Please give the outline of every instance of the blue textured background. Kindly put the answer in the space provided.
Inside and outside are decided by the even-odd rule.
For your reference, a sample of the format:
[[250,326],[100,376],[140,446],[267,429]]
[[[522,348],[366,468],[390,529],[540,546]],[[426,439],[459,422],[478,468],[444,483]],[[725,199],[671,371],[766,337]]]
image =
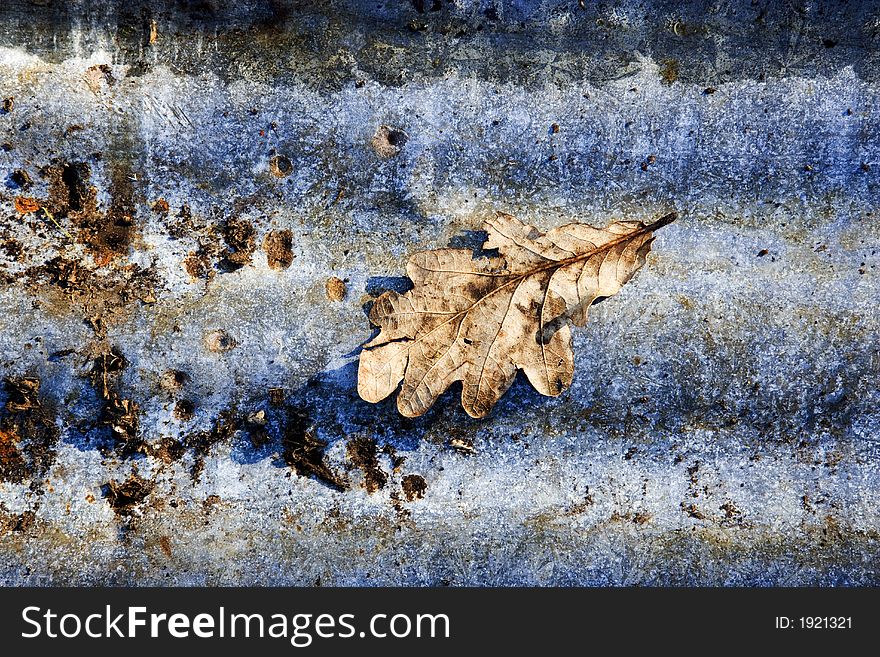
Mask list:
[[[880,169],[880,9],[875,3],[769,2],[680,3],[474,0],[407,2],[25,2],[17,0],[0,7],[0,98],[14,97],[13,109],[0,115],[0,176],[0,238],[19,242],[23,252],[0,252],[0,367],[4,376],[36,376],[59,437],[51,468],[20,481],[0,481],[0,579],[6,583],[247,584],[723,585],[878,584],[880,318],[878,173]],[[619,295],[594,308],[589,326],[575,331],[576,381],[559,399],[540,398],[522,377],[485,421],[468,418],[452,390],[422,419],[398,417],[392,400],[373,406],[357,399],[356,350],[371,332],[362,307],[382,288],[400,284],[407,256],[416,250],[475,243],[483,216],[501,209],[546,230],[566,222],[654,218],[672,209],[681,219],[659,233],[647,265]],[[15,197],[51,195],[44,166],[88,162],[100,208],[113,208],[121,174],[136,236],[117,259],[105,266],[53,226],[16,212]],[[100,421],[102,403],[87,375],[92,357],[112,346],[129,361],[117,385],[139,408],[139,438],[151,446],[170,438],[188,446],[177,461],[119,453]],[[27,272],[59,255],[111,279],[133,263],[154,271],[153,300],[125,299],[109,311],[72,302],[50,282],[34,286]],[[283,460],[283,415],[291,408],[310,434],[327,443],[325,463],[350,483],[345,492],[292,472]],[[242,268],[225,272],[216,251],[217,227],[233,218],[255,227],[257,248]],[[267,443],[256,448],[245,424],[198,453],[191,436],[210,429],[224,410],[241,418],[262,410],[269,416]],[[291,230],[295,258],[289,270],[271,270],[259,245],[268,230]],[[359,439],[374,439],[386,484],[371,492],[348,446]],[[152,488],[123,514],[110,507],[106,485],[135,474]],[[407,133],[398,154],[383,159],[370,144],[381,124]],[[219,355],[206,349],[205,335],[220,328],[234,338],[237,347]],[[346,279],[348,294],[341,304],[328,301],[323,286],[330,275]],[[188,274],[185,258],[204,247],[211,277]],[[160,383],[169,367],[190,375],[183,390],[169,393]],[[406,499],[402,478],[415,474],[425,479],[424,498]],[[270,174],[271,157],[281,154],[293,164],[286,178]],[[173,415],[181,395],[195,404],[192,419]],[[24,191],[6,176],[26,170],[34,182]],[[272,386],[287,391],[281,410],[267,404]],[[184,231],[174,228],[185,207],[194,219]],[[103,333],[83,320],[104,312]],[[167,215],[150,209],[160,197],[170,205]]]

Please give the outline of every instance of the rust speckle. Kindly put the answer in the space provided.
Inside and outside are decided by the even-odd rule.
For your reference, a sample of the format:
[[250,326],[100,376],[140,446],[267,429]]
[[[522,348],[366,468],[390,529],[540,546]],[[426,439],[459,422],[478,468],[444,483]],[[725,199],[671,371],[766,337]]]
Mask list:
[[171,437],[165,436],[157,444],[152,446],[149,452],[152,457],[164,463],[171,463],[181,458],[186,450],[185,446],[179,441]]
[[206,515],[210,515],[215,509],[215,507],[221,503],[222,499],[218,494],[212,494],[207,496],[203,502],[203,508],[206,514]]
[[706,520],[706,515],[701,511],[698,508],[695,504],[686,504],[682,503],[681,507],[682,511],[690,517],[694,518],[698,520]]
[[194,281],[201,279],[209,279],[213,277],[214,273],[213,269],[204,254],[195,251],[189,253],[183,262],[184,269]]
[[18,448],[18,443],[19,437],[12,431],[8,431],[0,430],[0,480],[7,481],[21,481],[24,477],[26,466],[24,459]]

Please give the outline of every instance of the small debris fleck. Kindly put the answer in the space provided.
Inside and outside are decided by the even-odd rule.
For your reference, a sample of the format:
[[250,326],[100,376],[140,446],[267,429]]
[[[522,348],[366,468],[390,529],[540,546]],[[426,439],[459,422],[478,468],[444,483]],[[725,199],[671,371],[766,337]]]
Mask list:
[[140,478],[136,475],[132,475],[124,482],[110,481],[103,487],[104,495],[114,512],[120,516],[130,516],[134,514],[136,508],[150,493],[154,487],[153,483]]
[[292,250],[292,232],[289,230],[276,230],[268,233],[265,237],[263,243],[263,249],[266,254],[269,267],[275,270],[281,270],[289,268],[293,261],[294,257]]
[[380,125],[371,140],[371,145],[375,151],[380,157],[389,158],[398,155],[405,144],[408,140],[408,136],[404,131],[390,127],[386,125]]
[[261,409],[255,412],[249,414],[246,419],[246,423],[252,425],[262,427],[266,425],[267,421],[266,415],[265,411]]
[[326,283],[326,294],[328,299],[335,302],[341,301],[345,298],[347,290],[345,282],[337,277],[330,277]]
[[232,350],[237,346],[238,342],[223,329],[218,329],[208,333],[205,337],[205,343],[208,350],[214,353],[224,353]]
[[179,389],[186,385],[190,380],[189,375],[184,372],[179,370],[169,369],[162,374],[159,383],[160,387],[167,391],[174,391]]
[[427,484],[424,478],[417,474],[410,474],[402,478],[402,489],[407,500],[411,502],[416,499],[422,499],[427,489]]
[[26,189],[32,185],[32,180],[29,174],[25,171],[21,169],[17,169],[10,174],[9,179],[17,188]]
[[279,387],[274,387],[268,389],[268,400],[270,405],[274,407],[280,407],[284,405],[285,396],[284,389]]
[[449,446],[460,453],[471,455],[475,453],[476,451],[472,440],[468,438],[456,437],[450,439]]
[[182,399],[176,402],[174,410],[174,415],[178,420],[187,421],[193,418],[195,409],[195,404],[191,401],[186,399]]
[[680,65],[678,60],[674,59],[665,59],[661,64],[659,71],[662,84],[670,85],[679,79],[680,71]]
[[215,272],[212,269],[203,254],[194,251],[189,253],[183,261],[183,265],[185,270],[193,280],[210,279]]
[[275,155],[270,159],[269,166],[270,172],[275,176],[281,178],[285,177],[291,174],[293,170],[292,163],[289,158],[283,155]]
[[337,491],[345,491],[348,487],[348,482],[334,471],[325,461],[325,453],[328,443],[317,436],[314,426],[310,424],[309,418],[303,413],[294,409],[289,409],[288,418],[283,427],[282,446],[282,458],[299,476],[313,476]]
[[365,437],[359,437],[350,441],[347,446],[347,452],[351,462],[364,473],[364,485],[368,493],[373,493],[384,487],[387,481],[387,473],[380,467],[377,455],[377,445],[375,440]]
[[682,503],[681,507],[683,512],[684,512],[690,517],[694,518],[698,520],[705,520],[706,518],[705,514],[698,509],[695,504],[686,504]]
[[256,248],[256,231],[253,225],[248,221],[236,218],[229,218],[223,223],[222,233],[226,248],[223,249],[218,267],[223,272],[234,272],[250,262],[252,254]]
[[112,87],[116,81],[113,75],[112,68],[107,64],[99,64],[87,68],[84,74],[84,79],[91,91],[97,95],[104,87]]
[[15,198],[15,207],[17,212],[21,214],[26,214],[35,212],[39,210],[41,206],[37,201],[31,198],[19,196]]

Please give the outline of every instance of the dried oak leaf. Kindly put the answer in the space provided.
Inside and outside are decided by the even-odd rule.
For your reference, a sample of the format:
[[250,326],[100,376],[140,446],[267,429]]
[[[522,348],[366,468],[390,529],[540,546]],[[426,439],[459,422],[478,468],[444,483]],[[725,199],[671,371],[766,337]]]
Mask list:
[[636,221],[617,221],[600,230],[577,222],[543,233],[507,214],[499,213],[483,225],[488,237],[482,248],[498,250],[499,256],[474,258],[468,249],[440,249],[418,252],[409,259],[406,270],[415,287],[407,293],[385,292],[374,302],[369,319],[382,330],[377,337],[364,346],[359,362],[358,391],[363,400],[375,403],[389,396],[403,380],[396,405],[403,416],[422,416],[454,381],[463,381],[462,406],[471,417],[485,417],[514,380],[518,368],[524,370],[530,382],[542,395],[557,396],[571,385],[573,373],[573,356],[569,324],[584,325],[589,307],[595,300],[616,294],[644,263],[656,230],[676,220],[673,212],[650,224]]

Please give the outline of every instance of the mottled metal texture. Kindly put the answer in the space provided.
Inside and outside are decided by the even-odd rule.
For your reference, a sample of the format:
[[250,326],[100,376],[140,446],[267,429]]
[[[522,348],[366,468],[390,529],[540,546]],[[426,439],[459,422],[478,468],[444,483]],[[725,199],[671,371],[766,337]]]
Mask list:
[[[444,0],[352,2],[5,1],[0,8],[0,369],[6,378],[0,407],[0,582],[18,584],[877,585],[880,518],[880,358],[878,176],[880,169],[880,10],[875,3]],[[576,382],[559,398],[540,397],[521,376],[487,420],[469,419],[452,390],[418,421],[400,418],[391,399],[375,406],[358,399],[355,382],[357,349],[372,334],[363,307],[383,289],[401,289],[408,253],[448,245],[479,246],[481,218],[501,209],[546,230],[572,220],[602,225],[613,218],[650,219],[674,208],[681,219],[659,232],[647,265],[619,295],[595,307],[588,327],[575,330]]]

